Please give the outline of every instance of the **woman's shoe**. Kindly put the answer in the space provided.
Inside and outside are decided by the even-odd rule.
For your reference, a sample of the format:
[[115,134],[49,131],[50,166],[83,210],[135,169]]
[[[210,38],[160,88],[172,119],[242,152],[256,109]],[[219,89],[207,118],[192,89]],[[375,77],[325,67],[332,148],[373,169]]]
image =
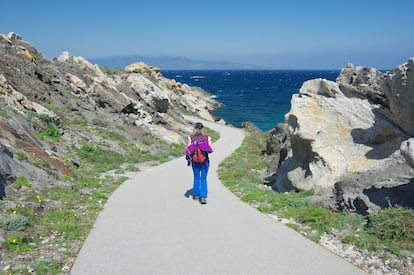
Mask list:
[[207,202],[207,201],[205,197],[201,197],[200,199],[200,203],[202,204],[206,204]]

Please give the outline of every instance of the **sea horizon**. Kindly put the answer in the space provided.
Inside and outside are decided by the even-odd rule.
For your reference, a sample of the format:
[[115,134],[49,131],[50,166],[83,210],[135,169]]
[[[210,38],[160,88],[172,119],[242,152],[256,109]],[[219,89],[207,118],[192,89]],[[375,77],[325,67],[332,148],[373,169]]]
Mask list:
[[308,80],[318,78],[323,78],[334,81],[339,74],[340,70],[240,70],[204,70],[165,70],[160,72],[167,78],[174,79],[181,83],[199,87],[211,94],[214,99],[223,104],[223,107],[213,111],[214,115],[225,120],[229,124],[235,127],[241,128],[243,122],[253,122],[257,127],[263,131],[267,131],[273,129],[279,123],[284,122],[284,116],[290,109],[290,103],[292,95],[298,92],[303,83]]

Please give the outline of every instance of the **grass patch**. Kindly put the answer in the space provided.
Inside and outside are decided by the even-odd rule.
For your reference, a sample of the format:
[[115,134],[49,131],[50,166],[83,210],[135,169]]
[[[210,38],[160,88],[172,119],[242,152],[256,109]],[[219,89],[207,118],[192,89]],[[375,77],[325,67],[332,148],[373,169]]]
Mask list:
[[29,188],[31,188],[32,187],[28,180],[24,177],[22,176],[18,176],[15,181],[15,183],[19,186],[23,186]]
[[50,260],[38,260],[34,269],[35,273],[39,275],[54,274],[61,274],[62,272],[62,264],[56,261]]
[[[386,249],[397,255],[402,256],[404,251],[414,252],[414,213],[411,209],[406,209],[399,207],[395,208],[388,208],[383,210],[377,214],[370,217],[365,230],[362,235],[354,240],[354,243],[362,245],[371,250],[378,250],[381,246],[385,246]],[[372,241],[367,243],[366,239]]]
[[28,156],[27,156],[26,152],[22,151],[20,151],[16,153],[15,154],[18,160],[23,161],[23,160],[26,161],[28,160]]
[[39,221],[40,225],[47,231],[53,232],[60,237],[56,240],[59,242],[71,242],[79,239],[85,235],[90,229],[92,225],[82,224],[80,222],[82,219],[77,211],[70,209],[65,209],[54,209],[49,211],[45,211]]
[[31,247],[27,244],[29,243],[28,239],[23,235],[19,235],[13,234],[8,236],[5,240],[3,244],[3,247],[10,251],[19,253],[23,253],[27,252],[31,250]]
[[[159,141],[152,140],[146,144],[161,144],[161,148],[155,153],[136,147],[134,143],[122,143],[122,145],[125,149],[126,153],[122,155],[122,154],[109,150],[98,148],[92,144],[86,143],[79,148],[75,148],[74,150],[80,158],[82,163],[83,168],[82,171],[87,171],[92,175],[97,176],[101,173],[112,170],[122,171],[121,166],[123,164],[131,164],[135,165],[137,163],[147,161],[157,161],[161,163],[182,155],[186,145],[178,144],[170,144],[172,145],[165,144]],[[132,170],[136,170],[132,165],[128,165]]]
[[105,131],[103,134],[104,137],[120,142],[126,142],[127,140],[126,138],[118,133],[111,131]]
[[108,150],[97,149],[94,145],[86,143],[79,148],[75,148],[74,151],[78,154],[81,159],[85,169],[89,170],[91,172],[96,176],[101,173],[107,171],[120,168],[120,165],[124,160],[122,155],[116,152]]

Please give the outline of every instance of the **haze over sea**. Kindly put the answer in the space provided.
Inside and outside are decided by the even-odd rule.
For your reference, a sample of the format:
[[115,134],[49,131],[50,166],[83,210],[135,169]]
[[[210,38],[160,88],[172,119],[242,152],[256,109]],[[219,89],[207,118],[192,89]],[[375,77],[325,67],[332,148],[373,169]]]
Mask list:
[[318,78],[323,78],[334,81],[339,74],[339,70],[257,70],[243,71],[239,70],[229,71],[214,71],[216,70],[196,71],[164,71],[162,72],[165,77],[193,86],[197,86],[202,88],[214,96],[220,102],[225,106],[213,112],[215,115],[224,119],[227,123],[237,127],[241,127],[242,122],[251,121],[263,131],[267,131],[273,128],[280,122],[284,122],[284,116],[290,109],[290,103],[292,94],[298,93],[302,83],[308,80]]

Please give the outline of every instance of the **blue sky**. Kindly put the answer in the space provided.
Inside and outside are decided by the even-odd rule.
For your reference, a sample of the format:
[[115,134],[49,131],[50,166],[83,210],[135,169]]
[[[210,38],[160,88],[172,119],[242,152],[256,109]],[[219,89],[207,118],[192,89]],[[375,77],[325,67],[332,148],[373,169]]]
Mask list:
[[413,18],[414,0],[321,0],[317,1],[295,0],[284,1],[272,0],[185,0],[165,1],[161,0],[149,1],[129,0],[106,1],[70,0],[28,0],[12,1],[1,2],[0,33],[7,34],[12,31],[21,35],[23,39],[30,42],[48,58],[54,58],[64,51],[68,51],[73,55],[89,58],[121,55],[170,56],[182,56],[194,59],[211,60],[224,60],[241,63],[265,66],[277,69],[340,69],[350,62],[357,66],[368,66],[380,69],[389,69],[405,62],[414,55],[414,22]]

